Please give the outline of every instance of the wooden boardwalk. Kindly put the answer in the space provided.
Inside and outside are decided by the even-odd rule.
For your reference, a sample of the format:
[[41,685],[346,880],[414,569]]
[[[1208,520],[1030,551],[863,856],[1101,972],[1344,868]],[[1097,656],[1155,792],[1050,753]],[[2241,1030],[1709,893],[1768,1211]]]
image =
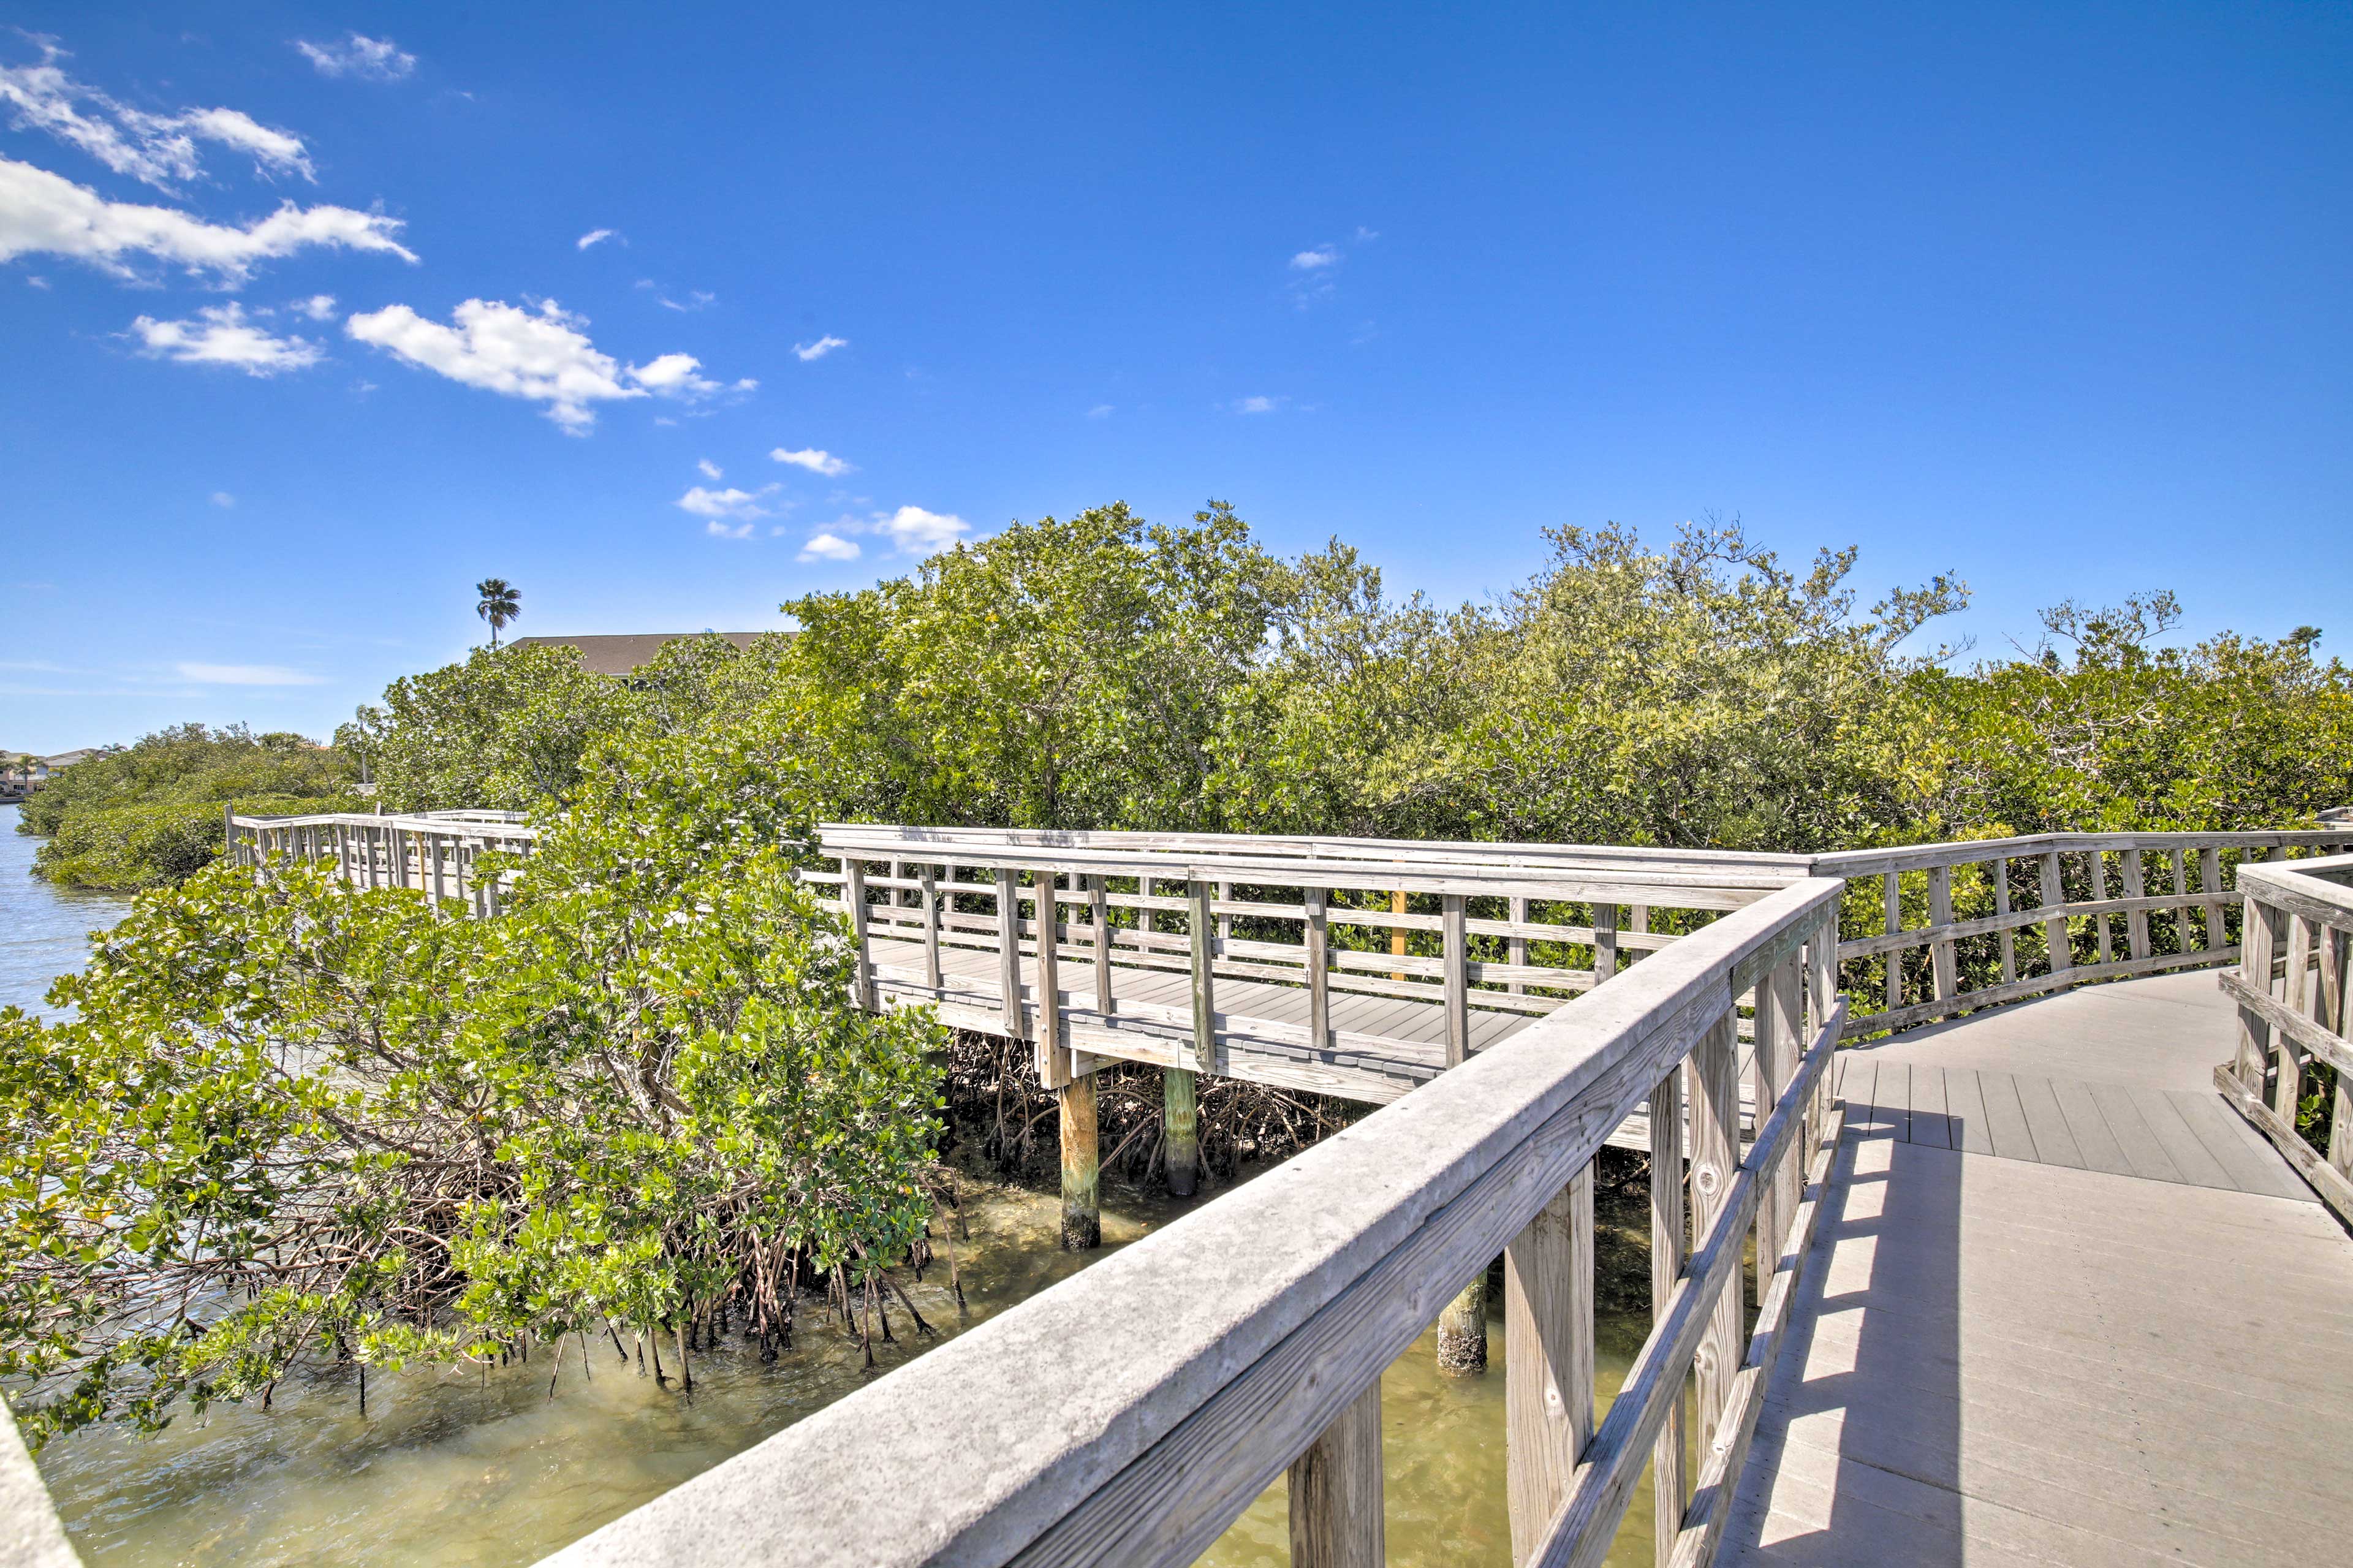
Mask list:
[[1723,1561],[1765,1564],[2307,1564],[2346,1560],[2353,1523],[2353,1240],[2270,1148],[2213,1094],[2211,1064],[2228,1051],[2235,1015],[2209,973],[2091,988],[1841,1053],[1849,1119],[1784,1355],[1778,1363],[1731,1522]]

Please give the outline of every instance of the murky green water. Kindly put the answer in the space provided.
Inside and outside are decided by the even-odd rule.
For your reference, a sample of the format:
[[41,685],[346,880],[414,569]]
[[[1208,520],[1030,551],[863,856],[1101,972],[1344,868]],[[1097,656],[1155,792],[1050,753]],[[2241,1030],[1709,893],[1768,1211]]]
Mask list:
[[[55,1442],[39,1461],[77,1547],[95,1568],[182,1564],[527,1564],[867,1383],[856,1342],[806,1313],[798,1344],[772,1364],[727,1348],[698,1356],[691,1398],[639,1375],[604,1342],[489,1373],[424,1371],[370,1376],[365,1417],[349,1371],[282,1384],[271,1412],[227,1405],[149,1439],[100,1428]],[[1497,1564],[1509,1563],[1501,1321],[1491,1324],[1492,1369],[1482,1379],[1440,1376],[1430,1333],[1388,1371],[1383,1384],[1388,1541],[1392,1563]],[[966,1194],[970,1237],[958,1249],[969,1314],[960,1319],[941,1268],[910,1292],[945,1338],[1038,1293],[1091,1261],[1058,1249],[1059,1199],[994,1187]],[[84,962],[87,932],[119,920],[127,900],[55,889],[26,875],[36,841],[15,834],[15,807],[0,808],[0,1001],[37,1009],[50,977]],[[1288,1562],[1285,1490],[1278,1481],[1202,1560],[1219,1568],[1268,1568]],[[1103,1257],[1189,1207],[1106,1193]],[[1601,1319],[1597,1372],[1605,1405],[1648,1328],[1645,1312]],[[1612,1563],[1650,1563],[1648,1489],[1635,1499]],[[935,1342],[911,1339],[881,1350],[882,1372]],[[1647,1271],[1647,1261],[1620,1252],[1617,1266]]]

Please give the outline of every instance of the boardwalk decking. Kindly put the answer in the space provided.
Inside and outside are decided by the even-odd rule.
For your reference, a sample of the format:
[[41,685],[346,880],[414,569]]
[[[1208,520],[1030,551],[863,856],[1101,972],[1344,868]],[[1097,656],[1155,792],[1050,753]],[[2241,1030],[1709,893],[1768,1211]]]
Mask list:
[[2296,1564],[2346,1560],[2353,1524],[2353,1241],[2270,1149],[2208,1091],[2182,1087],[2227,1051],[2234,1016],[2210,973],[2098,987],[1841,1053],[1850,1118],[1807,1275],[1742,1483],[1723,1561],[1755,1564]]

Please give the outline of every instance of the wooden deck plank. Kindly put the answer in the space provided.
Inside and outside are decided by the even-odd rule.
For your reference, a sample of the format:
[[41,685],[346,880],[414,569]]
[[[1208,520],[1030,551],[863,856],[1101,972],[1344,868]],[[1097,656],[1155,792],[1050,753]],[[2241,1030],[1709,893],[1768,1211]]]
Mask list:
[[2086,1168],[2128,1176],[2135,1173],[2091,1092],[2091,1085],[2070,1079],[2052,1079],[2053,1092]]
[[1949,1114],[1945,1068],[1921,1065],[1912,1068],[1910,1094],[1909,1142],[1939,1148],[1954,1147]]
[[2241,1190],[2221,1163],[2189,1127],[2171,1101],[2162,1091],[2149,1089],[2134,1089],[2126,1091],[2135,1108],[2184,1181],[2195,1185]]
[[2085,1162],[2060,1108],[2051,1079],[2016,1074],[2013,1083],[2032,1136],[2040,1163],[2085,1169]]
[[2312,1197],[2311,1192],[2242,1117],[2232,1112],[2215,1094],[2168,1090],[2164,1093],[2186,1125],[2223,1168],[2235,1190],[2301,1200]]
[[1984,1096],[1976,1069],[1964,1068],[1945,1068],[1946,1088],[1954,1147],[1974,1153],[1990,1154],[1996,1152],[1988,1128]]
[[2015,1077],[2006,1071],[1980,1070],[1978,1075],[1981,1095],[1987,1110],[1987,1130],[1997,1156],[2033,1163],[2041,1158],[2018,1091]]
[[2104,1084],[2093,1086],[2092,1092],[2136,1174],[2147,1180],[2184,1184],[2184,1177],[2144,1121],[2129,1089],[2126,1086]]

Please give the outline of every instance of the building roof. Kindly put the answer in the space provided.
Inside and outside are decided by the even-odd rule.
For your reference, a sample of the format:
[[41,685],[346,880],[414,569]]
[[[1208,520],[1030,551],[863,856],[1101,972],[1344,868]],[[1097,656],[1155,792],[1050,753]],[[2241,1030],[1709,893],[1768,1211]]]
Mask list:
[[568,647],[577,650],[581,666],[591,672],[613,676],[627,676],[655,658],[663,646],[671,641],[704,635],[720,637],[739,648],[748,648],[763,632],[683,632],[669,634],[633,634],[566,637],[523,637],[516,639],[509,646],[519,648],[530,647]]

